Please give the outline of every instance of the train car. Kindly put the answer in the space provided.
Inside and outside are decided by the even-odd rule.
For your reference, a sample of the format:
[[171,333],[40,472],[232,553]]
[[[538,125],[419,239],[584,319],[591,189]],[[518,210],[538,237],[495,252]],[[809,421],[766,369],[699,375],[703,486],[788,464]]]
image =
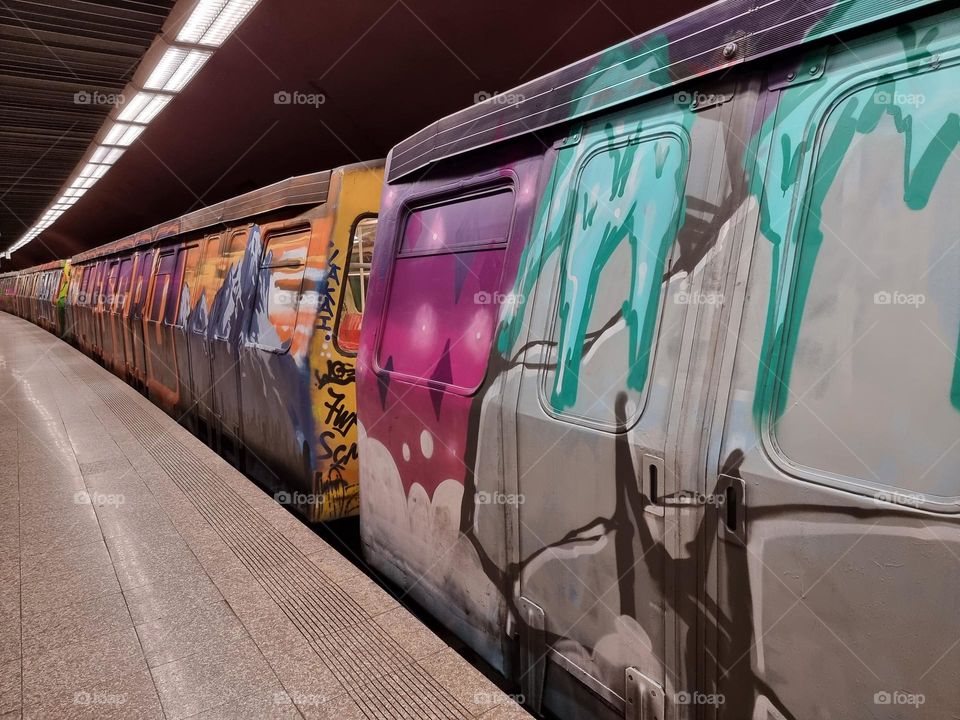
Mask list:
[[361,469],[361,534],[366,558],[516,683],[529,705],[564,718],[695,718],[764,719],[951,717],[960,709],[960,526],[960,244],[960,10],[923,0],[783,1],[757,4],[723,1],[444,119],[396,146],[390,153],[357,370]]
[[[354,366],[382,184],[383,162],[357,164],[294,178],[222,202],[75,256],[64,294],[64,325],[79,348],[138,389],[287,505],[313,522],[356,515],[359,509]],[[17,276],[21,283],[47,277],[36,267]],[[36,294],[16,287],[18,299]],[[36,322],[36,310],[24,316]]]
[[5,273],[0,273],[0,310],[9,314],[18,314],[17,302],[18,294],[18,287],[20,274],[16,272],[9,272]]
[[24,273],[7,273],[0,277],[0,295],[4,296],[0,304],[0,309],[18,315],[59,336],[64,330],[64,314],[66,287],[69,277],[70,267],[68,261],[58,260],[35,267]]

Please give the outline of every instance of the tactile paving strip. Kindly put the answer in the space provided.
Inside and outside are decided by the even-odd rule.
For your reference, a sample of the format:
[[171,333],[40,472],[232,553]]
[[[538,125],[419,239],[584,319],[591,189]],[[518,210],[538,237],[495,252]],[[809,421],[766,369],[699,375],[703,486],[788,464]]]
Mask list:
[[74,367],[71,371],[93,391],[140,442],[231,549],[302,634],[368,718],[466,720],[474,717],[400,646],[356,601],[303,555],[286,537],[276,530],[195,455],[138,406],[133,398],[100,377],[90,376]]

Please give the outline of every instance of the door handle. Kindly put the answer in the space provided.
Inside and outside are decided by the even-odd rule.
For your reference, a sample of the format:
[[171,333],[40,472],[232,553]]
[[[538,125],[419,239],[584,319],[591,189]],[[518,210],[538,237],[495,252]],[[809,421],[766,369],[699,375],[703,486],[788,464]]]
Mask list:
[[720,516],[718,526],[718,532],[721,538],[729,542],[746,546],[746,486],[742,479],[729,476],[721,476],[717,486],[717,495],[723,498],[723,502],[717,505]]
[[664,516],[665,510],[663,503],[664,483],[664,462],[662,458],[651,454],[644,454],[642,459],[643,463],[642,476],[642,492],[647,502],[644,507],[644,512],[658,516]]

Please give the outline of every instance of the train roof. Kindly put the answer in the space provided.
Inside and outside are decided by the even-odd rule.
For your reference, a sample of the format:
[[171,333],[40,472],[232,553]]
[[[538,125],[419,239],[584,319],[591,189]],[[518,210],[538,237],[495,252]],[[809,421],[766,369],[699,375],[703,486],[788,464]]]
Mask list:
[[67,260],[59,259],[60,260],[55,260],[39,265],[29,267],[22,270],[14,271],[9,271],[4,273],[0,273],[0,278],[15,276],[26,273],[32,274],[38,272],[60,269],[64,267],[68,261]]
[[656,93],[678,84],[790,48],[795,48],[921,7],[944,3],[940,0],[723,0],[596,54],[441,119],[392,148],[387,181],[395,181],[438,160],[540,130]]
[[80,263],[101,257],[122,252],[166,238],[215,226],[222,223],[240,220],[287,207],[322,204],[327,200],[332,170],[293,177],[209,206],[120,239],[75,255],[71,260],[75,263]]

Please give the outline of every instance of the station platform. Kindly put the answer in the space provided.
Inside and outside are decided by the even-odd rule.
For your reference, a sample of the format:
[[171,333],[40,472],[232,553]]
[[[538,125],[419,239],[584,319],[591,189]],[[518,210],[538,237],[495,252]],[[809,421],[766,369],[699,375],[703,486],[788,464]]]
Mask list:
[[20,319],[0,314],[0,718],[409,718],[510,720],[531,717],[382,588],[275,501],[126,384],[64,342]]

